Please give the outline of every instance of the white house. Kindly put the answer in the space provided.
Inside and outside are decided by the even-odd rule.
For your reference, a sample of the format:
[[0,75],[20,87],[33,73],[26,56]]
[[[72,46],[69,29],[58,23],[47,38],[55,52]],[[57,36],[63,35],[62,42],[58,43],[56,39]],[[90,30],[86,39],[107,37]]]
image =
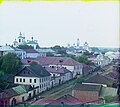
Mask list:
[[11,47],[14,49],[17,56],[22,59],[26,58],[26,52],[24,50],[17,48],[15,48]]
[[14,53],[19,57],[22,59],[26,58],[26,52],[24,50],[13,47],[9,45],[5,45],[7,46],[1,46],[0,48],[1,56],[3,56],[8,53]]
[[38,58],[36,57],[40,56],[38,51],[37,51],[33,49],[23,49],[26,53],[26,58]]
[[11,46],[7,45],[3,46],[0,46],[0,53],[1,51],[3,56],[8,53],[15,53],[15,51]]
[[98,55],[97,56],[93,61],[93,63],[94,63],[100,66],[101,67],[103,67],[111,63],[111,62],[110,58],[102,54]]
[[63,67],[59,68],[61,67],[57,67],[52,66],[48,67],[45,67],[45,68],[51,75],[51,87],[61,84],[71,79],[72,79],[72,75],[71,71],[70,71],[67,69]]
[[56,52],[50,48],[38,48],[40,49],[36,49],[40,54],[40,56],[46,56],[47,53],[52,53],[54,56]]
[[109,57],[111,61],[115,59],[118,59],[119,55],[119,52],[109,52],[111,51],[107,52],[106,51],[105,56]]
[[46,69],[39,65],[35,65],[37,66],[27,66],[25,67],[15,75],[14,79],[14,83],[17,84],[32,85],[33,87],[37,87],[38,85],[39,89],[39,93],[40,92],[44,91],[50,88],[50,82],[51,78],[50,74]]

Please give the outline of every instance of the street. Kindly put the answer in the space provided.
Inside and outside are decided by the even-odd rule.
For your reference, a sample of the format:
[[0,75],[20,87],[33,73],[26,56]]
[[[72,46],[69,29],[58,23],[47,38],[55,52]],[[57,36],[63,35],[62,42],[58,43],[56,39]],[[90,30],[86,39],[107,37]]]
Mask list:
[[[72,94],[72,89],[76,82],[77,78],[72,80],[71,80],[65,83],[60,85],[61,86],[57,86],[49,90],[44,92],[39,95],[41,99],[41,101],[48,99],[55,99],[59,98],[64,95],[69,94],[73,95]],[[106,70],[104,72],[101,70],[97,70],[99,71],[94,72],[85,78],[86,79],[87,79],[97,74],[98,73],[103,74],[101,75],[106,75],[107,73],[112,72],[113,66],[111,65],[107,65],[109,66],[105,66],[105,67],[101,69]]]

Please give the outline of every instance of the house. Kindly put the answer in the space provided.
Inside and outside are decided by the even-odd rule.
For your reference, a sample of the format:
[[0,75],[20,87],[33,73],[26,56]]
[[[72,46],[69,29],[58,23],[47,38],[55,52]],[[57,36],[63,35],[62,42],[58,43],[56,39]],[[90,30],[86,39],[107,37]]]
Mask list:
[[44,68],[40,65],[35,65],[37,66],[26,66],[15,75],[14,79],[14,83],[17,84],[30,85],[34,87],[39,87],[39,92],[45,91],[46,90],[50,88],[50,84],[51,76],[49,72]]
[[1,56],[3,56],[8,53],[15,53],[18,57],[22,59],[26,58],[26,52],[24,50],[16,48],[12,46],[8,45],[4,46],[1,46],[0,49]]
[[91,72],[92,74],[92,69],[89,65],[83,64],[83,76],[86,76],[90,74]]
[[6,105],[15,105],[21,103],[25,103],[23,102],[35,96],[36,94],[37,96],[37,88],[33,88],[29,85],[18,85],[18,86],[10,88],[5,90],[1,93],[0,92],[1,100],[0,98],[1,102],[0,105],[3,105],[1,106]]
[[26,58],[37,58],[39,56],[39,52],[33,49],[23,49],[26,53]]
[[108,56],[109,57],[111,61],[118,59],[119,55],[119,52],[115,52],[109,51],[110,52],[106,52],[105,55],[106,56]]
[[63,83],[71,79],[72,79],[72,73],[67,69],[63,67],[59,68],[61,67],[57,67],[51,66],[49,67],[45,67],[45,68],[51,75],[51,87],[62,84]]
[[55,105],[53,106],[58,105],[80,105],[84,103],[82,102],[78,99],[71,95],[67,94],[67,95],[62,96],[59,98],[52,100],[54,99],[47,99],[43,101],[39,100],[33,103],[32,105],[44,105],[49,107],[50,106]]
[[2,56],[3,56],[8,53],[15,53],[15,51],[10,45],[6,45],[4,46],[0,46],[1,57]]
[[104,76],[109,77],[114,79],[118,79],[118,77],[119,73],[116,71],[112,71],[114,72],[110,72]]
[[93,76],[83,82],[83,84],[88,84],[101,85],[105,87],[110,86],[111,88],[115,80],[111,78],[104,76],[100,74],[97,74]]
[[12,47],[14,50],[17,56],[21,59],[27,58],[26,57],[26,51],[25,51],[22,49],[17,48],[13,47]]
[[75,85],[72,91],[72,95],[81,101],[87,103],[99,103],[101,99],[100,97],[99,97],[102,86],[101,85],[97,85],[89,84],[90,85],[86,84],[82,84],[79,83],[75,84]]
[[97,56],[93,61],[93,63],[100,66],[101,68],[105,66],[110,64],[111,62],[109,58],[109,57],[106,56],[102,54],[98,55]]
[[[73,73],[73,78],[75,78],[77,74],[80,74],[82,77],[82,71],[83,65],[80,63],[71,58],[67,57],[36,57],[38,58],[34,59],[34,61],[38,61],[40,65],[41,64],[43,66],[50,66],[48,67],[52,66],[59,67],[64,67]],[[25,60],[32,61],[31,59],[27,59]]]
[[40,49],[36,49],[40,54],[40,56],[46,56],[47,53],[51,53],[51,54],[55,55],[56,52],[50,48],[38,48]]

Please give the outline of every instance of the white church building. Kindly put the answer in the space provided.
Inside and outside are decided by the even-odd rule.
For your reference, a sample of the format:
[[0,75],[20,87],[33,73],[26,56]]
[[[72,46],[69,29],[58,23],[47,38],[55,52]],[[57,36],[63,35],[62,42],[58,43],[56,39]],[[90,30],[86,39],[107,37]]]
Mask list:
[[38,44],[36,39],[35,41],[33,37],[31,37],[31,40],[27,40],[26,42],[25,37],[20,31],[20,33],[17,40],[15,39],[14,43],[13,41],[13,46],[16,47],[20,45],[28,45],[34,47],[35,50],[38,46],[39,48],[39,45]]

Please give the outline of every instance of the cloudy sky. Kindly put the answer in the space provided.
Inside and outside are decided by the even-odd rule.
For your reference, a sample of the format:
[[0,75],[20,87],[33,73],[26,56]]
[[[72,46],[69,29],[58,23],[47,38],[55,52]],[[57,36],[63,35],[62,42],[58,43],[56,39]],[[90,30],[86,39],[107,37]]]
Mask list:
[[111,47],[117,47],[118,45],[118,41],[119,31],[118,33],[119,25],[119,3],[115,2],[90,2],[86,3],[84,2],[33,2],[29,3],[27,2],[5,2],[1,4],[0,5],[0,45],[8,44],[12,44],[15,38],[17,38],[19,34],[19,32],[21,32],[25,35],[26,39],[30,39],[33,35],[34,39],[37,39],[41,47],[58,45],[67,46],[68,43],[72,44],[75,43],[78,37],[80,40],[80,45],[82,45],[86,41],[88,42],[90,46]]

